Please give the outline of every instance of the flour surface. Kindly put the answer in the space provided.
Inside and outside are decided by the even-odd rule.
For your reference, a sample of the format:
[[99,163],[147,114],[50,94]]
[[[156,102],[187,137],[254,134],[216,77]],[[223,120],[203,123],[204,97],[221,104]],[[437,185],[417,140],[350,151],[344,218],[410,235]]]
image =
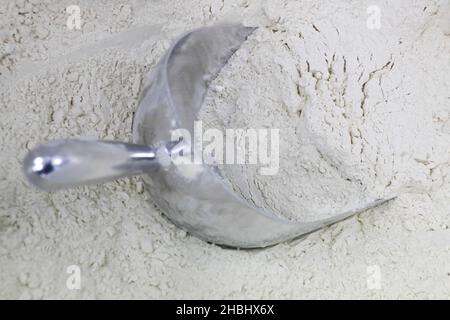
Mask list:
[[[329,298],[448,298],[450,294],[450,199],[450,171],[447,136],[450,132],[449,77],[450,46],[448,1],[325,1],[249,1],[245,0],[121,1],[76,1],[83,18],[81,30],[68,30],[66,8],[74,1],[44,0],[0,1],[0,297],[29,299],[72,298],[152,298],[199,299],[250,298],[254,299]],[[309,191],[323,196],[323,188],[333,181],[346,190],[354,190],[358,197],[351,197],[338,190],[330,190],[330,199],[343,206],[366,196],[386,196],[396,191],[400,195],[396,200],[294,241],[263,250],[243,251],[227,250],[203,242],[173,226],[152,203],[139,178],[126,178],[103,185],[84,187],[49,194],[30,188],[21,171],[21,162],[27,151],[46,140],[70,137],[86,137],[131,141],[131,126],[143,80],[176,36],[190,29],[223,21],[237,20],[240,14],[246,24],[261,27],[216,81],[216,89],[223,82],[223,96],[210,91],[207,105],[212,108],[223,104],[225,112],[211,115],[218,125],[274,125],[294,131],[288,141],[304,150],[289,150],[305,168],[292,165],[284,152],[283,166],[289,166],[304,179],[318,178],[317,188]],[[267,200],[281,197],[276,189],[267,199],[261,198],[268,181],[260,181],[261,189],[255,188],[261,205],[278,210],[279,214],[293,219],[308,218],[303,211],[286,211]],[[371,4],[381,7],[381,30],[366,30],[367,9]],[[66,285],[73,265],[80,267],[81,289],[73,290]],[[234,105],[244,114],[239,117],[226,114],[238,88],[243,100]],[[248,84],[235,72],[241,70],[245,55],[248,59]],[[360,107],[362,84],[379,67],[365,87],[365,118]],[[295,203],[307,189],[300,183],[291,194]],[[379,286],[373,286],[373,274],[379,271]],[[312,203],[313,208],[323,208],[308,198],[302,204]],[[324,56],[325,52],[332,70],[331,77]],[[293,30],[299,25],[304,40]],[[265,91],[273,93],[271,106]],[[423,122],[417,123],[418,113],[423,115]],[[338,12],[351,19],[336,18]],[[249,172],[250,182],[259,180]],[[272,58],[266,54],[269,47],[274,53]],[[261,116],[261,111],[267,113],[267,123]],[[360,188],[355,182],[358,178],[364,183]],[[367,48],[374,49],[372,61]],[[343,73],[343,56],[348,63]],[[245,86],[239,89],[231,79]],[[351,178],[350,183],[338,174]],[[342,42],[333,25],[337,25]],[[382,159],[392,162],[391,168]]]
[[[438,65],[449,67],[448,54],[441,58],[436,54],[446,37],[430,30],[417,40],[417,35],[427,24],[426,15],[421,8],[407,8],[409,14],[416,13],[417,20],[406,30],[389,21],[384,21],[381,31],[358,28],[364,15],[355,18],[350,5],[323,4],[328,10],[334,6],[336,10],[324,19],[306,21],[303,10],[291,3],[284,8],[275,8],[272,14],[283,18],[278,23],[259,28],[241,48],[213,83],[200,117],[208,127],[248,129],[275,128],[280,130],[280,160],[278,173],[271,175],[261,175],[261,165],[222,165],[222,172],[235,191],[257,206],[294,220],[303,221],[315,221],[364,206],[377,199],[390,199],[402,193],[428,190],[432,183],[430,171],[450,160],[450,136],[436,122],[440,114],[447,113],[449,85],[448,76],[442,72],[429,73]],[[249,143],[240,137],[235,143]],[[440,98],[430,103],[431,96]]]

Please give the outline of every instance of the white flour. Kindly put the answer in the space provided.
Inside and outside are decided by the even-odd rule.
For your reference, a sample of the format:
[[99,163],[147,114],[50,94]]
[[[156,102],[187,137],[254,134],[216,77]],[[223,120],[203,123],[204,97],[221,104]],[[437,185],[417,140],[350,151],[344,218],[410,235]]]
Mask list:
[[[450,161],[450,133],[441,127],[440,116],[448,114],[448,105],[450,54],[448,37],[428,25],[433,21],[429,12],[420,7],[404,8],[409,17],[415,17],[407,29],[400,29],[386,17],[399,14],[395,11],[383,16],[383,28],[378,32],[365,28],[357,29],[361,24],[361,17],[355,16],[350,5],[322,4],[316,11],[333,10],[324,18],[317,18],[313,21],[305,20],[301,4],[290,3],[286,8],[278,8],[271,14],[284,18],[256,31],[231,60],[213,84],[218,90],[210,92],[201,116],[208,125],[222,128],[280,128],[280,157],[279,172],[274,175],[261,175],[258,165],[224,165],[223,171],[235,190],[257,205],[289,218],[301,221],[314,221],[353,209],[363,207],[375,199],[389,199],[403,192],[420,192],[432,187],[431,171]],[[431,104],[429,97],[436,97]]]
[[[342,145],[344,138],[320,131],[324,113],[338,109],[334,103],[323,55],[334,40],[332,31],[323,20],[337,10],[362,22],[354,37],[364,37],[367,4],[355,1],[351,7],[340,1],[324,6],[312,1],[290,2],[266,2],[193,0],[168,3],[164,1],[78,1],[83,17],[82,30],[67,30],[65,9],[72,1],[4,1],[0,2],[0,42],[0,155],[0,297],[5,298],[247,298],[425,298],[447,298],[450,293],[449,165],[445,135],[450,133],[448,86],[449,66],[449,39],[445,26],[449,12],[436,1],[396,1],[396,5],[375,1],[383,10],[380,33],[393,36],[404,35],[403,44],[390,47],[395,57],[393,69],[377,75],[366,85],[367,93],[365,126],[357,121],[358,128],[367,130],[354,140],[367,147],[358,159],[363,163],[353,166],[354,153],[348,144],[341,150],[330,144]],[[86,187],[49,194],[33,190],[25,181],[21,171],[21,161],[28,150],[43,141],[65,137],[85,136],[131,141],[131,120],[137,105],[142,80],[176,35],[197,26],[235,17],[237,13],[244,15],[248,24],[264,27],[258,36],[271,42],[264,45],[284,54],[278,63],[287,69],[283,75],[277,72],[272,86],[260,82],[255,88],[277,91],[276,78],[288,86],[273,99],[277,104],[286,97],[285,108],[278,121],[285,119],[307,131],[317,145],[327,157],[322,164],[331,171],[330,160],[343,162],[330,175],[341,172],[363,180],[363,186],[369,189],[374,167],[379,175],[373,191],[376,195],[392,191],[404,193],[392,202],[295,241],[264,250],[246,251],[225,250],[193,238],[166,221],[148,199],[139,178],[127,178],[103,185]],[[282,35],[282,29],[298,25],[293,5],[305,24],[304,38],[318,53],[301,54],[292,45],[291,52],[272,43],[278,39],[292,40],[294,35]],[[255,49],[254,58],[270,59],[257,50],[256,39],[251,40],[216,82],[241,78],[234,75],[245,53]],[[350,120],[362,119],[355,110],[346,119],[338,112],[326,128],[345,133]],[[371,63],[362,51],[364,77],[391,59],[378,50]],[[293,60],[305,69],[306,58],[310,63],[310,70],[322,71],[322,90],[315,90],[313,73],[304,71],[301,78],[291,66]],[[66,285],[70,265],[80,266],[81,290],[70,290]],[[264,102],[266,96],[251,96],[250,84],[242,89],[242,108],[254,108],[253,102]],[[400,142],[380,143],[401,124],[405,128]],[[377,154],[394,162],[395,175],[379,159],[377,168],[372,165]],[[404,113],[407,118],[392,118],[376,112],[377,108]],[[380,96],[379,78],[384,94],[388,94],[388,103],[376,104]],[[211,97],[222,103],[233,97],[235,93],[226,91],[227,95]],[[355,25],[349,24],[339,29],[343,38]],[[416,111],[424,115],[419,127],[411,127],[417,119]],[[237,125],[251,118],[243,114],[242,118],[230,118]],[[360,96],[349,93],[357,108]],[[409,68],[424,75],[419,82]],[[394,128],[387,126],[382,120],[397,121]],[[295,83],[306,87],[297,96]],[[321,103],[306,103],[307,94]],[[338,180],[346,188],[356,188],[353,184]],[[311,21],[321,32],[316,34],[310,27]],[[384,187],[392,176],[397,177],[388,188]],[[281,29],[275,34],[268,33],[269,27]],[[294,211],[289,217],[300,218],[300,211]],[[411,88],[411,95],[402,95],[404,88]],[[337,58],[335,67],[338,71],[343,61]],[[276,72],[275,65],[260,70]],[[248,125],[260,124],[262,120],[257,118]],[[349,59],[347,76],[353,70]],[[393,22],[401,29],[393,33]],[[374,141],[376,149],[370,150],[369,143]],[[347,86],[361,91],[361,85]],[[382,138],[373,138],[374,132],[379,132]],[[418,62],[413,69],[410,58]],[[396,92],[397,80],[402,84]],[[300,106],[303,114],[297,117]],[[266,72],[259,79],[267,79]],[[388,151],[400,152],[393,156]]]

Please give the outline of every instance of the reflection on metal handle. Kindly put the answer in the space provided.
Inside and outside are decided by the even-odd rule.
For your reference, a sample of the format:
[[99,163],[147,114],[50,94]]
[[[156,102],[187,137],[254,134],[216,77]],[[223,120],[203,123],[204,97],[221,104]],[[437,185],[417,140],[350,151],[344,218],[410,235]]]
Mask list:
[[28,153],[24,161],[24,167],[25,175],[32,184],[41,189],[51,191],[79,185],[91,184],[109,181],[121,177],[139,174],[157,164],[156,151],[153,147],[109,141],[99,141],[70,139],[53,141],[38,147]]

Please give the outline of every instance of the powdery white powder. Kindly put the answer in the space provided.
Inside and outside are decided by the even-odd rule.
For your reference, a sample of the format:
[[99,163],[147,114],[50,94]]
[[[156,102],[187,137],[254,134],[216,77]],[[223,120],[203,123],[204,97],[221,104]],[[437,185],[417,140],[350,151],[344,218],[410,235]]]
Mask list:
[[[222,165],[222,172],[235,191],[257,206],[298,221],[315,221],[367,205],[376,199],[388,199],[405,192],[420,192],[432,187],[432,171],[450,161],[450,134],[440,127],[439,115],[448,113],[448,106],[450,50],[442,50],[442,44],[448,49],[448,40],[443,31],[431,25],[436,18],[422,7],[405,7],[408,29],[400,28],[394,19],[398,10],[383,11],[383,29],[373,30],[361,25],[367,15],[363,10],[357,16],[352,10],[353,4],[324,4],[315,6],[317,12],[332,11],[324,17],[317,17],[312,22],[305,18],[301,4],[293,2],[273,9],[271,13],[275,22],[256,31],[231,60],[214,82],[201,115],[208,127],[249,129],[276,128],[280,130],[280,155],[279,172],[273,175],[263,175],[259,169],[265,165]],[[240,136],[235,143],[242,145],[249,142]]]
[[[265,2],[196,0],[167,2],[119,1],[77,1],[83,15],[82,30],[67,31],[65,9],[72,1],[1,1],[0,123],[0,297],[5,298],[255,298],[447,298],[450,293],[449,209],[450,169],[448,163],[430,168],[425,177],[419,176],[419,186],[430,184],[425,188],[414,187],[414,193],[404,193],[394,201],[302,238],[264,250],[241,251],[227,250],[203,242],[185,233],[164,219],[148,197],[139,178],[126,178],[102,185],[85,187],[49,194],[35,190],[27,184],[21,171],[21,160],[29,149],[46,140],[82,136],[130,141],[132,117],[137,105],[142,80],[158,60],[175,36],[189,29],[243,14],[250,25],[266,27],[291,15],[279,9],[294,6],[303,13],[302,19],[314,23],[337,9],[344,14],[351,12],[362,19],[369,3],[344,1],[332,2],[325,8],[313,1],[269,1]],[[397,26],[416,35],[409,46],[417,55],[418,67],[431,78],[421,89],[425,103],[432,108],[435,127],[447,135],[450,131],[448,95],[438,95],[434,88],[448,81],[448,36],[444,38],[440,26],[433,18],[449,16],[438,1],[376,1],[383,11],[396,11]],[[71,290],[66,285],[71,265],[79,266],[81,274],[81,290]],[[380,289],[371,288],[373,270],[379,270]],[[405,9],[426,8],[427,16]],[[421,59],[423,50],[430,52],[426,59]],[[447,106],[438,112],[435,105]],[[414,141],[404,140],[405,145],[413,145]],[[383,23],[391,16],[383,14]],[[289,77],[278,77],[288,82]]]

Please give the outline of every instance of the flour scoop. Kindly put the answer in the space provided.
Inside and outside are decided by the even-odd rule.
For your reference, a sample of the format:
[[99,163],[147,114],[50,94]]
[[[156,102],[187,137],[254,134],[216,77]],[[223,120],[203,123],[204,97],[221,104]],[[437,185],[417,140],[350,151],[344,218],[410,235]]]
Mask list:
[[254,206],[235,193],[221,178],[215,165],[207,164],[193,164],[186,175],[186,165],[173,160],[173,155],[190,154],[190,146],[182,139],[171,139],[174,129],[186,129],[194,136],[194,123],[201,107],[210,81],[215,77],[233,54],[255,29],[238,25],[221,25],[210,27],[204,27],[187,33],[175,42],[154,69],[144,87],[139,106],[134,118],[133,129],[133,144],[109,141],[63,140],[50,142],[31,151],[24,160],[25,173],[31,184],[48,191],[57,190],[78,185],[103,182],[125,176],[141,174],[154,202],[173,223],[200,238],[212,243],[239,248],[254,248],[267,246],[305,234],[382,203],[387,200],[375,200],[362,207],[336,215],[328,219],[309,223],[293,222],[279,218],[273,213]]

